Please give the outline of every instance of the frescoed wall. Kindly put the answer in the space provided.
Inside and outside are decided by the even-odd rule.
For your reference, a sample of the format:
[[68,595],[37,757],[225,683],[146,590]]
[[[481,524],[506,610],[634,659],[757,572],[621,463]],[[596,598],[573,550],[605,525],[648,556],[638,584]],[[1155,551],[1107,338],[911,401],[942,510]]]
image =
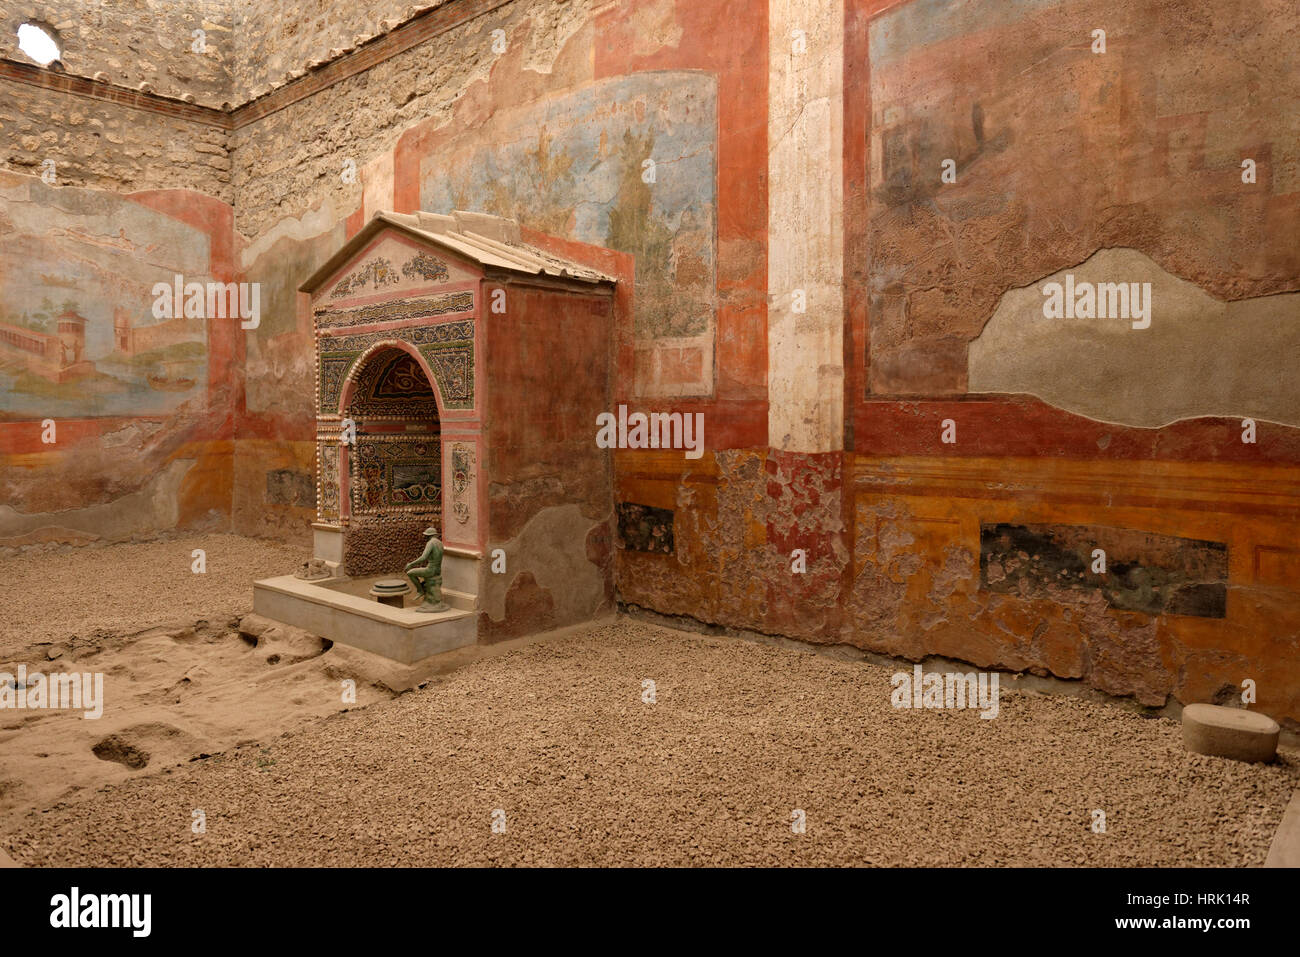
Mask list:
[[[295,221],[241,250],[242,276],[249,282],[261,282],[263,311],[260,328],[243,333],[242,390],[235,407],[237,441],[232,514],[236,527],[245,532],[307,543],[315,511],[313,399],[316,387],[312,319],[296,288],[346,239],[342,222],[331,228],[310,222],[305,229]],[[293,486],[312,490],[308,497],[285,493]],[[269,481],[271,475],[288,476],[292,485]],[[321,229],[304,239],[301,233]]]
[[[629,604],[740,629],[857,646],[918,661],[930,655],[1072,679],[1146,705],[1233,699],[1245,677],[1271,689],[1259,708],[1299,727],[1300,537],[1300,436],[1295,427],[1296,382],[1281,366],[1300,323],[1297,245],[1300,223],[1294,152],[1296,55],[1283,5],[1133,2],[974,5],[949,0],[852,0],[839,8],[843,48],[818,48],[837,4],[770,4],[773,107],[772,170],[770,383],[770,449],[722,448],[694,463],[671,451],[616,454],[619,516],[655,516],[626,526],[617,556],[620,597]],[[1151,328],[1042,318],[1040,287],[1072,271],[1080,281],[1151,282],[1155,298]],[[817,209],[816,223],[840,196],[843,242],[807,238],[786,209]],[[843,290],[843,366],[828,335],[822,291]],[[843,435],[823,399],[828,378],[844,381]],[[844,149],[818,151],[826,177],[819,180],[803,146],[822,142],[828,127]],[[1079,554],[1110,552],[1109,572],[1078,579]],[[807,26],[804,49],[813,63],[793,51],[789,29]],[[839,119],[819,114],[824,97],[843,96]],[[792,286],[807,292],[807,317],[790,309]],[[639,546],[656,528],[672,554]],[[1107,53],[1094,55],[1092,30],[1106,29]],[[1258,165],[1254,184],[1241,180],[1246,157]],[[842,84],[823,67],[842,54]],[[943,182],[944,159],[953,159],[955,182]]]
[[[716,153],[717,119],[715,80],[705,73],[659,72],[597,81],[579,91],[532,106],[497,111],[485,126],[463,131],[430,149],[421,161],[421,208],[435,213],[468,208],[513,218],[530,228],[631,254],[636,260],[634,338],[639,376],[634,386],[638,395],[708,395],[712,392],[716,299]],[[653,374],[666,362],[690,363],[694,380],[665,382]]]
[[[996,10],[942,0],[919,0],[892,8],[869,22],[870,141],[866,157],[871,311],[867,393],[887,395],[961,394],[967,390],[969,343],[978,337],[1006,291],[1038,284],[1106,249],[1136,249],[1166,273],[1223,302],[1293,291],[1300,268],[1300,248],[1293,240],[1300,171],[1297,53],[1274,25],[1294,19],[1294,4],[1243,0],[1174,6],[1149,0],[1047,3],[1034,0],[996,4]],[[1071,353],[1074,341],[1068,329],[1043,323],[1029,348]],[[1142,350],[1151,337],[1135,333],[1112,341],[1112,352]],[[1116,266],[1115,280],[1135,281],[1140,270]],[[1242,182],[1245,159],[1256,163],[1255,183]],[[955,183],[941,181],[943,161],[953,160]],[[1269,332],[1253,328],[1237,334],[1258,343]],[[1189,392],[1199,387],[1191,375],[1172,387]],[[1209,347],[1202,336],[1191,335],[1186,350]],[[1095,30],[1104,30],[1105,53],[1096,52]],[[1215,412],[1235,414],[1230,401]],[[1126,421],[1119,407],[1108,419]]]
[[231,437],[228,429],[233,358],[239,317],[210,321],[159,304],[155,284],[224,282],[232,280],[229,207],[194,193],[163,191],[129,195],[47,184],[37,177],[0,173],[0,376],[0,454],[3,458],[4,507],[0,507],[0,545],[113,540],[180,527],[227,527],[229,520]]
[[[555,4],[519,0],[467,19],[474,4],[452,3],[432,14],[445,31],[369,70],[367,83],[348,78],[234,131],[235,155],[248,174],[236,213],[246,277],[280,284],[287,275],[306,276],[376,211],[469,209],[517,218],[529,229],[630,255],[635,274],[619,291],[635,320],[615,332],[619,372],[614,388],[651,402],[717,409],[710,441],[757,443],[765,431],[763,234],[765,221],[764,24],[747,3]],[[261,477],[284,469],[306,473],[316,454],[311,437],[310,319],[285,286],[284,296],[269,295],[263,327],[245,335],[248,374],[240,417],[235,512],[237,528],[292,536],[311,516],[293,505],[272,500]],[[346,132],[346,149],[314,149],[292,164],[304,123],[319,129],[324,140]],[[403,92],[389,103],[375,100],[373,90],[384,84]],[[493,30],[505,31],[505,51],[495,51]],[[353,182],[340,175],[344,159],[358,171]],[[725,23],[729,42],[713,42]]]
[[[202,409],[208,396],[207,333],[205,320],[181,315],[154,316],[154,287],[159,281],[171,287],[178,272],[189,282],[210,282],[210,237],[198,227],[109,194],[49,187],[37,179],[13,178],[0,189],[0,227],[7,235],[0,252],[0,413],[21,418],[72,418],[170,413],[187,403]],[[58,327],[76,321],[78,345],[47,361],[32,361],[33,345],[16,341],[19,331],[61,338]]]
[[[704,456],[689,460],[678,450],[615,449],[607,477],[582,448],[547,435],[545,382],[553,380],[569,431],[595,410],[564,370],[600,391],[580,341],[546,342],[544,303],[526,302],[528,358],[507,376],[544,397],[503,424],[506,448],[460,447],[459,462],[503,475],[473,532],[533,563],[529,574],[489,595],[492,623],[512,608],[554,622],[613,600],[707,623],[918,658],[934,655],[1066,678],[1149,705],[1224,698],[1246,676],[1258,681],[1260,708],[1300,728],[1300,400],[1287,361],[1295,346],[1300,292],[1300,52],[1289,0],[1021,0],[979,4],[955,0],[452,0],[355,52],[335,48],[352,15],[331,15],[291,37],[265,12],[267,56],[236,59],[240,74],[285,85],[206,123],[183,163],[210,153],[217,174],[191,193],[78,194],[5,173],[3,209],[19,244],[2,252],[0,362],[23,388],[4,390],[5,489],[27,512],[0,511],[11,538],[141,525],[103,517],[114,501],[185,503],[144,522],[160,529],[195,519],[222,488],[235,529],[304,542],[315,515],[314,324],[299,283],[379,211],[468,209],[508,216],[619,280],[612,312],[610,405],[704,415]],[[262,283],[259,329],[155,327],[137,298],[146,282],[169,270]],[[1042,316],[1042,287],[1070,276],[1083,283],[1151,283],[1150,324]],[[39,446],[38,405],[59,399],[71,436],[90,436],[74,461]],[[1111,579],[1080,570],[1093,547],[1111,552]],[[174,174],[165,171],[122,152],[134,183]],[[600,342],[601,315],[573,315],[569,327]],[[584,546],[551,547],[560,529],[582,528]],[[16,151],[28,173],[40,167],[38,139]],[[67,159],[93,186],[104,163]],[[453,436],[440,466],[442,482],[455,482]],[[614,582],[588,574],[613,552]],[[292,49],[331,59],[294,69]],[[551,511],[555,489],[584,505]],[[509,336],[511,316],[488,320]]]

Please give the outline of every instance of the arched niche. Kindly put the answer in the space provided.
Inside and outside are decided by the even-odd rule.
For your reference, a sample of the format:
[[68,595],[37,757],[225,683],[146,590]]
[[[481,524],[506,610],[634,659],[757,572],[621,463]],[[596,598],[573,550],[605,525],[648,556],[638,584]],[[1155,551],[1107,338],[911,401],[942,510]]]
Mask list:
[[343,550],[344,572],[352,577],[396,572],[421,551],[425,543],[424,530],[430,526],[442,529],[444,480],[442,474],[441,405],[431,372],[418,352],[402,341],[377,343],[354,362],[341,393],[339,412],[345,423],[351,423],[352,436],[339,445],[338,500],[345,527]]

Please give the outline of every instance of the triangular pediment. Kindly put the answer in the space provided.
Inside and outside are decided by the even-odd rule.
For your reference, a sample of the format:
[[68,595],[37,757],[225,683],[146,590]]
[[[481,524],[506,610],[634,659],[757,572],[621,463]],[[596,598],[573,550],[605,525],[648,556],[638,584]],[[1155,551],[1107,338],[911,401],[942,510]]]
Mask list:
[[488,270],[563,280],[588,285],[615,282],[611,276],[522,242],[518,222],[499,217],[459,211],[449,214],[379,212],[298,288],[318,298],[347,299],[389,292],[402,292],[434,284],[451,283],[480,277]]

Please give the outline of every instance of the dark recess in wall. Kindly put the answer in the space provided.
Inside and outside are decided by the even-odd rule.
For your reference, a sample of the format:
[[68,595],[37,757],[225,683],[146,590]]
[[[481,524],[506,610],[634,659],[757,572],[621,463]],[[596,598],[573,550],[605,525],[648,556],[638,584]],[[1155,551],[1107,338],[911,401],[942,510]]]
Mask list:
[[[1228,551],[1225,543],[1174,537],[1124,529],[1086,526],[981,524],[980,588],[1028,599],[1044,598],[1062,602],[1099,592],[1111,607],[1120,610],[1214,618],[1225,618],[1228,565]],[[1105,573],[1093,572],[1096,548],[1104,551]]]

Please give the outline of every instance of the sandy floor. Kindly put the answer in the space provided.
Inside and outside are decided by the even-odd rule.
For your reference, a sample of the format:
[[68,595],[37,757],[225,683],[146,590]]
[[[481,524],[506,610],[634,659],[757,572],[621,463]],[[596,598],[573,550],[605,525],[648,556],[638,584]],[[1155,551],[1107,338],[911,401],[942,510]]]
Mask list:
[[[201,619],[220,624],[251,609],[253,580],[291,573],[310,555],[308,549],[230,535],[214,534],[157,542],[36,551],[16,557],[0,558],[0,661],[33,645],[48,642],[67,644],[70,638],[89,640],[96,636],[136,632],[171,621],[188,626]],[[198,575],[192,571],[194,548],[206,552],[206,572]]]
[[[236,620],[251,609],[253,579],[291,572],[303,558],[302,550],[245,538],[213,535],[163,542],[53,551],[0,561],[0,606],[6,609],[0,629],[0,672],[16,676],[19,663],[43,674],[102,673],[104,715],[88,721],[81,711],[0,709],[0,833],[6,833],[21,812],[91,795],[97,788],[294,727],[346,707],[339,682],[347,676],[357,680],[356,705],[392,697],[386,689],[371,685],[351,667],[346,650],[289,628],[241,638]],[[207,573],[191,572],[193,549],[205,549]]]
[[[1177,723],[1076,699],[1003,692],[999,718],[981,721],[975,712],[893,710],[888,669],[725,639],[702,638],[621,618],[558,641],[530,646],[470,665],[410,694],[311,722],[215,756],[108,786],[88,800],[8,821],[0,846],[26,864],[349,865],[533,864],[1254,865],[1261,863],[1286,803],[1300,780],[1300,757],[1289,751],[1278,765],[1251,766],[1184,752]],[[1106,834],[1091,832],[1092,810],[1106,811]],[[655,681],[656,703],[642,702],[643,678]],[[806,834],[791,832],[794,810],[806,813]],[[206,814],[206,834],[192,834],[193,811]],[[504,812],[505,833],[493,833],[494,811]]]

